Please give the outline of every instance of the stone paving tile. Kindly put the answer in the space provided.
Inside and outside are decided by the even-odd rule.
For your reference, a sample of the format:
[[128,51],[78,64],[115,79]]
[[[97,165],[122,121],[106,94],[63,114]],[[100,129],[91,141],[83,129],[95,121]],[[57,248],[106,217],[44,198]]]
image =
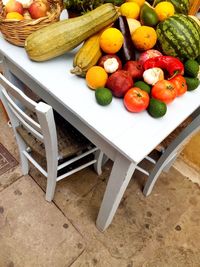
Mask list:
[[[199,197],[200,199],[199,187],[186,178],[172,167],[168,174],[163,173],[159,178],[150,196],[146,199],[142,194],[142,190],[145,180],[144,176],[138,172],[131,181],[110,227],[103,233],[99,232],[95,226],[95,222],[106,185],[107,180],[113,163],[108,162],[102,175],[98,178],[94,171],[90,167],[61,181],[57,185],[54,201],[56,205],[47,203],[44,199],[44,192],[26,177],[13,182],[20,177],[20,169],[1,177],[0,196],[0,267],[19,267],[45,266],[60,267],[64,266],[81,267],[93,266],[104,267],[110,266],[121,267],[199,267],[200,257],[200,236],[199,232],[200,212]],[[12,131],[5,124],[3,131],[9,132],[8,137],[1,140],[5,135],[0,135],[0,140],[13,155],[18,159],[18,154]],[[46,179],[33,168],[31,168],[31,175],[41,188],[45,191]],[[200,139],[191,140],[178,159],[189,159],[192,145],[198,146]],[[195,160],[200,163],[200,156],[195,149]],[[35,196],[29,205],[31,192]],[[39,197],[35,195],[35,190],[41,193]],[[58,223],[48,224],[50,219]],[[24,185],[21,189],[17,188],[21,183]],[[24,201],[19,200],[23,195]],[[11,184],[14,183],[2,191],[1,190]],[[52,250],[48,250],[47,243]],[[7,196],[9,190],[13,191]],[[12,207],[10,202],[15,203]],[[43,212],[48,209],[48,213]],[[67,235],[66,240],[63,235]],[[9,213],[4,212],[8,209]],[[51,235],[48,234],[51,229]],[[60,249],[56,249],[59,245]]]
[[[0,113],[0,130],[1,128],[0,135],[0,143],[2,143],[5,147],[18,162],[20,162],[18,150],[13,132],[12,127],[11,129],[5,121],[5,119],[3,116],[1,112]],[[5,188],[14,182],[20,177],[22,176],[22,174],[20,164],[13,168],[11,168],[11,169],[0,176],[0,192]]]
[[[193,195],[198,193],[198,187],[174,169],[173,167],[168,174],[163,173],[156,184],[152,193],[147,199],[142,195],[142,187],[144,183],[144,176],[136,171],[135,179],[132,179],[126,191],[112,223],[110,227],[103,233],[99,232],[95,226],[95,222],[101,201],[107,182],[101,179],[91,188],[91,176],[92,172],[88,170],[88,175],[85,175],[84,182],[80,178],[76,180],[76,186],[79,190],[75,189],[71,191],[73,182],[71,179],[65,180],[57,184],[57,191],[54,200],[56,204],[64,213],[81,233],[85,239],[86,245],[86,249],[79,259],[75,262],[73,267],[84,266],[92,266],[94,260],[97,266],[111,266],[140,267],[146,264],[143,260],[150,260],[152,255],[159,250],[162,254],[162,246],[164,241],[172,232],[184,213],[191,208],[191,199]],[[178,255],[179,251],[177,248],[174,258],[180,265],[182,260]],[[109,173],[109,169],[112,165],[107,164],[107,176]],[[200,240],[196,243],[200,248]],[[87,187],[85,189],[81,189],[82,185]],[[80,193],[88,191],[86,195]],[[200,212],[200,207],[197,208]]]
[[45,267],[49,266],[54,267],[66,267],[71,265],[83,252],[85,248],[85,244],[83,238],[63,214],[55,205],[44,200],[44,193],[33,180],[30,176],[25,176],[20,179],[1,192],[0,197],[0,266],[5,267],[11,266],[20,267]]

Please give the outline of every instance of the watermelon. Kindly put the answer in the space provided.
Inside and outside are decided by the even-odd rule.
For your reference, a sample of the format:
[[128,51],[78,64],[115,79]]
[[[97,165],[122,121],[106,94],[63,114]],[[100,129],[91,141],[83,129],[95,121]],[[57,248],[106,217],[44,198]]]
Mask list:
[[181,14],[176,14],[172,16],[161,22],[157,26],[156,31],[158,39],[158,44],[164,54],[180,58],[181,60],[188,59],[193,59],[197,58],[200,54],[200,26],[193,19],[188,16]]
[[159,3],[164,1],[171,2],[173,5],[175,9],[176,14],[177,13],[181,13],[187,15],[189,11],[190,3],[190,1],[188,0],[155,0],[153,4],[154,7]]

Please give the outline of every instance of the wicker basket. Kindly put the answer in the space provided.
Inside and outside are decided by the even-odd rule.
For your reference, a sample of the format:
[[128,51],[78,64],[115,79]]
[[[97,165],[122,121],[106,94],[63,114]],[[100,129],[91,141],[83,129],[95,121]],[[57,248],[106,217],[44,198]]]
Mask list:
[[1,0],[0,1],[0,11],[1,9],[0,18],[0,30],[4,38],[9,42],[15,45],[24,47],[24,43],[26,38],[32,33],[37,30],[41,28],[49,25],[50,23],[58,21],[62,9],[61,6],[60,2],[57,0],[47,0],[50,4],[50,10],[48,15],[44,17],[42,17],[38,19],[26,19],[19,21],[15,20],[11,20],[5,19],[6,14],[5,13],[5,9],[3,8],[3,4]]

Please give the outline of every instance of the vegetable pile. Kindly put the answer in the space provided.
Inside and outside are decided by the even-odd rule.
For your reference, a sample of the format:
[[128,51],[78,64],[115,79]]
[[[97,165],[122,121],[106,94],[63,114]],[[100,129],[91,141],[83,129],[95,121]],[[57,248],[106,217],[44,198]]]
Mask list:
[[121,98],[126,109],[130,112],[137,113],[146,110],[153,118],[160,118],[166,114],[168,105],[178,97],[184,97],[185,92],[195,90],[199,85],[200,32],[200,26],[194,17],[187,15],[190,0],[181,0],[181,5],[175,0],[155,0],[153,6],[143,0],[109,1],[65,1],[67,6],[84,10],[92,10],[78,17],[54,23],[33,33],[26,39],[25,48],[28,55],[33,61],[44,61],[66,53],[84,41],[82,46],[74,56],[72,73],[85,78],[86,83],[89,88],[95,91],[95,97],[98,104],[106,106],[112,103],[113,97]]

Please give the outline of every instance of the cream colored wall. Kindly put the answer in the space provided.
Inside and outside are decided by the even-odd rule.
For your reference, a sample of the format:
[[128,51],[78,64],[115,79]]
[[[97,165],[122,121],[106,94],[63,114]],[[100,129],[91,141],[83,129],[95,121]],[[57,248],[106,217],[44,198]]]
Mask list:
[[194,135],[187,145],[186,145],[181,154],[181,156],[184,160],[184,161],[195,168],[195,169],[199,171],[200,169],[200,132],[199,132],[195,135]]

